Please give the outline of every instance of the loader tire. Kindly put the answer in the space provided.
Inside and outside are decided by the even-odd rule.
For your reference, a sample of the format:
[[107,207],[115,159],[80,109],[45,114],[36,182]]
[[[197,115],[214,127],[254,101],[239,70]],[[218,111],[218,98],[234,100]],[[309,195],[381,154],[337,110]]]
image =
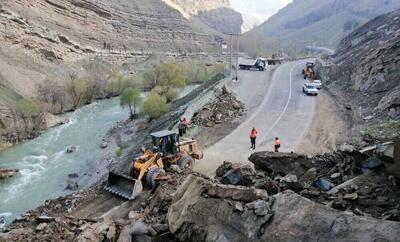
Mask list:
[[156,177],[160,174],[165,174],[165,173],[164,169],[158,167],[154,167],[150,169],[149,170],[145,177],[146,184],[152,188],[155,188],[158,184],[157,180],[156,182]]
[[192,157],[188,155],[183,155],[185,156],[182,156],[180,160],[178,162],[178,166],[182,169],[192,169],[194,162],[194,161],[193,157]]

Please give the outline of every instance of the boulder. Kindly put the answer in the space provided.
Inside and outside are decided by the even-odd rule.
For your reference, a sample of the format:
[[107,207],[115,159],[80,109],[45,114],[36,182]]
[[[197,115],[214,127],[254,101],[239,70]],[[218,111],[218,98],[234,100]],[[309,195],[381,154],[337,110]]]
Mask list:
[[72,153],[76,151],[76,147],[74,146],[69,146],[66,151],[66,153]]
[[311,168],[314,166],[311,159],[308,159],[306,156],[293,153],[268,152],[257,152],[250,155],[249,159],[254,165],[256,170],[262,170],[267,172],[271,174],[278,174],[282,175],[293,174],[300,178],[304,174]]
[[4,168],[0,168],[0,180],[9,178],[14,176],[20,171],[17,169],[12,169]]
[[[257,216],[253,210],[246,210],[242,212],[236,210],[234,203],[228,200],[202,196],[206,192],[211,182],[198,176],[190,175],[178,189],[175,195],[167,216],[170,230],[179,241],[255,241],[255,240],[265,224],[272,216]],[[262,204],[259,204],[258,211],[260,215],[264,212]]]
[[108,147],[108,143],[105,141],[104,141],[100,144],[100,148],[103,149],[107,148]]
[[238,185],[249,186],[254,184],[257,175],[255,171],[250,165],[246,165],[238,163],[233,163],[225,161],[221,166],[217,168],[216,173],[216,179],[218,179],[221,183],[225,184]]
[[274,196],[275,200],[272,206],[274,216],[265,227],[265,233],[260,237],[258,241],[350,241],[397,241],[400,230],[400,223],[388,221],[378,220],[373,218],[357,216],[347,212],[341,212],[313,202],[292,192],[285,192]]
[[250,202],[259,199],[268,199],[268,194],[266,190],[258,189],[252,187],[236,186],[232,185],[214,184],[209,184],[207,188],[207,193],[209,196],[223,198],[227,198],[238,201],[246,201]]

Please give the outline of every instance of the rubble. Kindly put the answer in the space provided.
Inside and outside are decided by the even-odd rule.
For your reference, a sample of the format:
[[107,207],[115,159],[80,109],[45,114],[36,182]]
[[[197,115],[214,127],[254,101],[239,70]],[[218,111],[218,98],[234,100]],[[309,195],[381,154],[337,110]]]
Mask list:
[[218,124],[229,122],[233,120],[238,117],[243,116],[244,110],[244,105],[228,90],[226,86],[224,86],[217,97],[211,102],[207,104],[199,111],[194,114],[191,122],[197,125],[205,127],[212,127]]
[[0,237],[0,241],[140,241],[162,242],[193,241],[310,241],[318,240],[327,241],[378,241],[394,241],[400,230],[400,223],[394,222],[400,220],[400,193],[399,182],[396,177],[382,173],[381,169],[371,168],[371,172],[363,174],[361,168],[366,158],[355,151],[351,152],[346,151],[312,157],[307,157],[295,154],[280,154],[261,152],[253,154],[252,158],[263,170],[256,170],[247,165],[224,162],[217,170],[215,179],[185,170],[169,169],[168,174],[171,178],[162,182],[154,191],[144,191],[137,200],[123,202],[94,217],[80,218],[76,216],[80,208],[87,209],[88,201],[119,199],[115,197],[99,197],[112,195],[102,193],[102,186],[85,190],[60,198],[46,201],[44,205],[24,215],[9,225]]

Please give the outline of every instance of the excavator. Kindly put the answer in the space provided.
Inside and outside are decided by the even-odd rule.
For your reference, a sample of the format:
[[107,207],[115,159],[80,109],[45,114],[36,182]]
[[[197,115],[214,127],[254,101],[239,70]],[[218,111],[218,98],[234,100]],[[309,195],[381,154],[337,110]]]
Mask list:
[[313,80],[315,76],[314,67],[314,63],[312,62],[307,62],[306,64],[306,68],[302,70],[302,76],[303,74],[305,81],[306,79]]
[[196,140],[185,138],[180,138],[178,134],[171,131],[165,130],[150,134],[152,141],[153,149],[148,149],[142,148],[142,155],[134,158],[130,166],[128,175],[120,174],[113,172],[109,172],[107,184],[105,190],[129,200],[134,200],[143,190],[143,178],[147,185],[153,188],[157,186],[160,181],[168,179],[166,172],[172,165],[176,165],[182,169],[192,169],[195,159],[199,160],[203,158],[203,153],[199,150]]

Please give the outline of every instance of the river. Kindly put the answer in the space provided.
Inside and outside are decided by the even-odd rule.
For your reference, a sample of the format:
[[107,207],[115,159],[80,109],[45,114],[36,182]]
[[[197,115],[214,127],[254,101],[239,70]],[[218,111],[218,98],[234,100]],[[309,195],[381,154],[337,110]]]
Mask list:
[[[99,145],[106,132],[117,122],[128,118],[128,109],[123,110],[119,104],[119,98],[97,101],[78,110],[72,113],[64,114],[70,121],[66,124],[49,130],[39,137],[35,139],[25,142],[5,151],[0,154],[0,166],[5,167],[16,168],[20,170],[19,174],[11,179],[4,181],[0,185],[0,215],[5,216],[7,222],[24,212],[40,205],[47,199],[57,197],[66,193],[67,175],[71,173],[79,173],[88,169],[88,161],[92,161],[96,159],[99,152]],[[65,150],[70,146],[75,146],[77,151],[69,154]]]
[[[122,109],[119,104],[119,98],[114,98],[98,101],[83,107],[72,113],[68,113],[63,116],[70,120],[67,124],[51,129],[47,131],[39,137],[20,144],[0,153],[0,167],[16,168],[20,170],[18,175],[0,183],[0,216],[5,217],[7,224],[21,214],[42,204],[48,199],[57,197],[66,194],[67,178],[68,174],[75,173],[81,174],[89,169],[89,162],[93,162],[99,158],[101,141],[108,130],[119,121],[126,120],[129,116],[128,109]],[[199,85],[190,85],[178,94],[178,98],[184,97]],[[76,146],[76,151],[68,154],[66,151],[69,146]]]

